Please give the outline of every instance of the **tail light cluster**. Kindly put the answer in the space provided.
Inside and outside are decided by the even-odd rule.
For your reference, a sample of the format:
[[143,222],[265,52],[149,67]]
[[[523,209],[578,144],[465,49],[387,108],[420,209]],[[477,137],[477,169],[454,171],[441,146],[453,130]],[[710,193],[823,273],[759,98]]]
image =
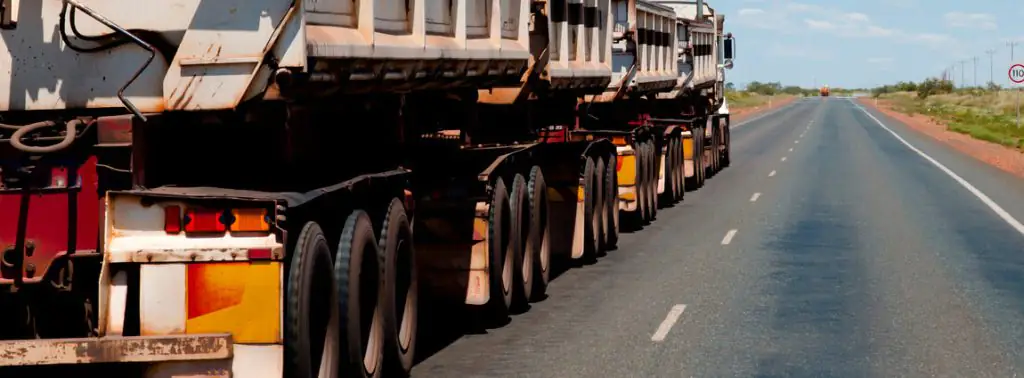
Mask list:
[[269,232],[271,221],[267,210],[259,208],[220,209],[200,208],[185,208],[183,212],[180,206],[174,205],[165,207],[165,233],[176,234],[183,231],[187,233],[223,233],[228,231],[233,232]]

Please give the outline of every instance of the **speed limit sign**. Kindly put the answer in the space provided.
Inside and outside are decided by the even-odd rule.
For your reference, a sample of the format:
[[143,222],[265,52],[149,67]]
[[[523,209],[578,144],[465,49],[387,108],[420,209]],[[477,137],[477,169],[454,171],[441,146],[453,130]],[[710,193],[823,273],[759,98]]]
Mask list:
[[1024,64],[1019,63],[1015,63],[1010,66],[1008,74],[1010,82],[1014,86],[1024,86]]

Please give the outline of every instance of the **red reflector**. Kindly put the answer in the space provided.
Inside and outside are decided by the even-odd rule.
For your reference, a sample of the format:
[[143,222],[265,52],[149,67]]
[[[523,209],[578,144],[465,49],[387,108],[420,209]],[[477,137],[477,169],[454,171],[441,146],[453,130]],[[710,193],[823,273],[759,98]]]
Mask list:
[[268,260],[272,258],[272,253],[271,249],[261,248],[259,249],[248,249],[248,255],[249,259],[254,260]]
[[189,209],[186,214],[187,220],[185,227],[185,232],[226,232],[226,226],[221,221],[222,211],[203,209]]
[[180,206],[168,206],[164,208],[165,212],[165,232],[169,233],[174,234],[181,232],[181,223]]
[[623,163],[623,159],[619,158],[617,159],[616,160],[616,171],[621,171]]

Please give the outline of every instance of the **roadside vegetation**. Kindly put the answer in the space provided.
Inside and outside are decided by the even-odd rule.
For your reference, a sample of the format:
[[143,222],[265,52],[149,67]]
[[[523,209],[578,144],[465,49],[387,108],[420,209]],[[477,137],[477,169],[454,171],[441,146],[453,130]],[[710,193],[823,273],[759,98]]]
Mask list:
[[949,130],[969,135],[974,138],[1024,150],[1024,128],[1017,128],[1016,121],[1015,92],[1004,90],[992,82],[985,87],[955,88],[951,81],[933,78],[919,83],[903,82],[874,89],[872,95],[889,103],[894,110],[910,115],[919,114],[925,115],[937,120],[946,125]]
[[[818,97],[820,88],[804,88],[797,86],[785,86],[778,82],[762,82],[754,81],[749,83],[741,90],[737,90],[731,82],[726,84],[726,96],[730,108],[742,109],[766,106],[770,100],[775,101],[783,101],[789,98],[798,97]],[[855,93],[866,93],[870,91],[863,89],[837,88],[830,88],[831,96],[849,96]]]

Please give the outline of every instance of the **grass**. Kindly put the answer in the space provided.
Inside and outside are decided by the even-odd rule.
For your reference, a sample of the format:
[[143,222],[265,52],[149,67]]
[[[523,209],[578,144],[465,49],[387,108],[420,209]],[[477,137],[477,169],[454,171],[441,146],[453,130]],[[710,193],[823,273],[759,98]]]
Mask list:
[[[729,107],[737,109],[757,107],[767,105],[769,101],[770,96],[750,92],[740,91],[727,91],[725,95],[727,99]],[[776,102],[792,96],[783,94],[774,96],[771,100]]]
[[890,101],[896,110],[909,114],[922,114],[941,120],[947,125],[949,130],[965,134],[977,139],[995,143],[1024,151],[1024,127],[1018,128],[1016,122],[1015,92],[1009,91],[991,92],[975,91],[967,93],[956,93],[930,96],[920,100],[915,92],[904,92],[884,94],[880,98]]

